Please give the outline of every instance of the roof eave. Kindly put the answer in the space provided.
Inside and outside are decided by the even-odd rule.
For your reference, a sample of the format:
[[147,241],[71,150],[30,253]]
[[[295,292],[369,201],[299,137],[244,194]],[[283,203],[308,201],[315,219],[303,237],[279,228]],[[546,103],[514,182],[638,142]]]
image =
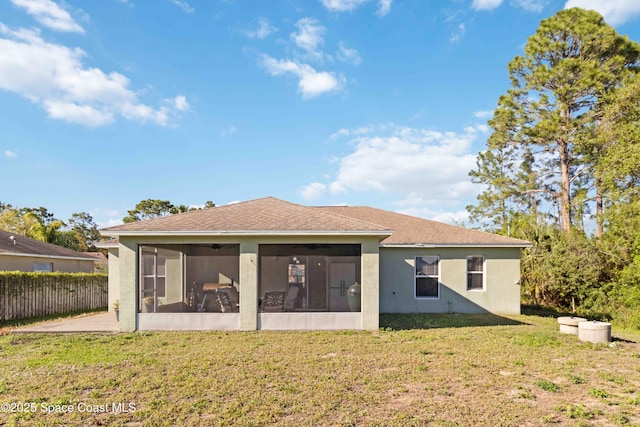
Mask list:
[[132,231],[102,230],[101,234],[105,236],[115,237],[124,236],[126,237],[131,236],[199,236],[301,236],[390,236],[394,233],[390,230],[355,230],[351,231],[347,230],[195,230],[187,231],[183,230],[169,231]]
[[480,247],[489,248],[526,248],[531,247],[534,245],[530,243],[510,244],[493,244],[489,243],[481,244],[454,244],[442,243],[432,244],[412,243],[410,244],[380,244],[380,248],[476,248]]
[[64,256],[58,255],[36,254],[23,253],[7,252],[0,252],[0,255],[7,256],[25,257],[36,258],[62,259],[68,260],[72,260],[89,261],[94,262],[99,261],[96,257],[82,257]]
[[98,242],[94,244],[95,247],[103,249],[109,249],[118,248],[119,246],[117,242],[102,243]]

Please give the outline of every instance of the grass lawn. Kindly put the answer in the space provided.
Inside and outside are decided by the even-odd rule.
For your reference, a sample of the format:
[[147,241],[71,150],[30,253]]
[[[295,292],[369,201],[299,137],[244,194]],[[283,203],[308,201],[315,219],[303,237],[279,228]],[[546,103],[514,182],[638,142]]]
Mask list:
[[610,345],[595,345],[579,342],[576,337],[559,334],[556,319],[536,316],[509,317],[456,315],[425,315],[417,316],[383,316],[380,322],[387,327],[375,332],[224,332],[179,333],[167,332],[106,335],[0,335],[0,425],[50,426],[57,425],[189,426],[206,425],[432,425],[436,426],[593,425],[640,425],[640,334],[629,332]]

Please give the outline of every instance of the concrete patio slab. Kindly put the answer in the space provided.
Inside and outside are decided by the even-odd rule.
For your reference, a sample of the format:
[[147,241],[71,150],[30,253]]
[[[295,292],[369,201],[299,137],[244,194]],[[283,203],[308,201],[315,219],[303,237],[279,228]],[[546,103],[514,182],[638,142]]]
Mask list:
[[103,313],[50,322],[22,327],[11,330],[11,334],[36,333],[115,333],[119,332],[118,322],[116,320],[115,313],[111,312]]

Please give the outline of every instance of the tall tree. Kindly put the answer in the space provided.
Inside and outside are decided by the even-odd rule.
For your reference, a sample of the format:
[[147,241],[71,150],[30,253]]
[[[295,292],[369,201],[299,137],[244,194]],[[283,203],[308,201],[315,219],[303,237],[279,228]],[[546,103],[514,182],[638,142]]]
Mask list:
[[123,222],[127,223],[150,219],[167,216],[175,213],[175,207],[169,200],[148,199],[138,202],[134,209],[128,211],[128,216],[123,218]]
[[[156,218],[195,210],[202,209],[182,204],[180,205],[175,205],[167,200],[147,199],[139,202],[133,210],[129,210],[127,216],[122,220],[126,223]],[[215,204],[211,201],[206,201],[204,205],[204,209],[215,207]]]
[[639,45],[616,33],[597,12],[573,8],[561,11],[541,23],[535,34],[529,38],[524,50],[524,56],[516,56],[508,65],[512,88],[500,98],[494,119],[490,123],[494,131],[491,149],[498,149],[505,146],[518,146],[520,153],[530,153],[535,159],[538,188],[526,191],[544,191],[548,199],[557,204],[561,229],[568,234],[574,222],[573,210],[575,206],[574,193],[584,197],[583,184],[589,181],[585,177],[592,165],[585,163],[585,153],[595,147],[577,138],[580,129],[596,120],[595,113],[599,100],[620,83],[626,70],[636,65],[640,51]]
[[77,238],[78,242],[84,242],[85,250],[90,249],[96,250],[95,249],[94,243],[100,240],[101,236],[98,227],[93,218],[89,213],[83,212],[71,214],[72,216],[68,221],[68,225],[71,231],[77,234]]
[[604,191],[608,196],[608,207],[604,216],[607,226],[606,244],[612,252],[617,254],[625,261],[632,262],[638,272],[637,277],[640,278],[640,237],[638,231],[640,227],[640,75],[635,74],[627,84],[618,88],[612,95],[603,111],[601,136],[603,140],[606,154],[600,158],[596,168],[597,177],[602,183]]

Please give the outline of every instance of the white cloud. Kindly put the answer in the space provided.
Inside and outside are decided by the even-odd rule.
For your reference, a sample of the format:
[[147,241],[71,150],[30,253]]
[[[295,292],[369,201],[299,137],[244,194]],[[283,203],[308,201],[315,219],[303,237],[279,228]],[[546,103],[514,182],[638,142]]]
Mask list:
[[549,2],[548,0],[513,0],[514,4],[518,7],[533,12],[541,12],[544,8]]
[[[319,0],[327,10],[334,12],[345,12],[352,11],[356,9],[362,5],[373,0]],[[382,17],[388,14],[390,10],[393,0],[378,0],[379,6],[376,12],[377,15]]]
[[414,199],[410,196],[406,199],[396,203],[396,205],[403,206],[397,211],[400,213],[425,218],[444,223],[456,225],[462,225],[468,222],[469,218],[469,212],[466,210],[461,210],[447,211],[440,209],[433,209],[430,201],[418,196]]
[[637,0],[609,0],[605,1],[599,0],[568,0],[565,5],[565,9],[577,7],[594,10],[600,13],[609,24],[614,25],[622,24],[640,15],[640,2]]
[[60,119],[93,127],[111,123],[116,115],[142,122],[150,122],[161,125],[170,125],[171,119],[179,112],[189,107],[185,96],[165,100],[163,105],[157,109],[141,103],[134,92],[129,87],[129,78],[117,72],[105,73],[101,69],[89,67],[82,63],[87,54],[80,48],[72,48],[45,41],[37,29],[20,29],[15,31],[0,22],[0,75],[0,89],[17,93],[44,108],[52,119]]
[[383,132],[394,126],[392,122],[385,124],[360,126],[355,128],[350,129],[344,128],[337,131],[330,136],[331,139],[334,139],[342,137],[355,136],[353,137],[366,135],[375,132]]
[[16,158],[17,156],[17,154],[13,151],[9,150],[5,150],[4,152],[4,156],[8,158]]
[[298,47],[304,50],[308,54],[315,59],[322,59],[323,54],[319,49],[324,43],[324,35],[326,32],[326,28],[318,23],[315,19],[306,17],[297,21],[295,25],[298,29],[298,32],[291,33],[290,37]]
[[303,98],[312,98],[327,93],[341,90],[343,88],[345,79],[342,75],[331,72],[324,71],[320,72],[308,65],[289,60],[279,60],[266,55],[261,55],[261,64],[271,75],[294,74],[298,79],[298,86]]
[[108,112],[102,112],[89,105],[79,105],[73,102],[69,102],[52,100],[43,100],[43,105],[50,118],[66,120],[70,122],[79,123],[92,127],[98,127],[113,122],[113,114]]
[[396,195],[400,196],[397,206],[405,212],[448,222],[463,221],[467,218],[463,207],[478,194],[478,186],[472,183],[468,176],[469,171],[475,167],[476,155],[471,143],[484,136],[482,126],[469,126],[461,132],[441,132],[428,129],[401,127],[390,124],[368,125],[353,129],[341,129],[333,135],[353,138],[346,147],[352,147],[348,153],[337,160],[337,170],[324,182],[313,182],[303,188],[303,194],[310,199],[356,191]]
[[351,11],[357,8],[370,0],[320,0],[324,7],[330,11],[338,12],[342,12]]
[[182,0],[170,0],[173,4],[179,7],[186,13],[192,13],[196,10],[195,9],[189,5],[186,1]]
[[502,4],[503,0],[473,0],[472,6],[471,7],[475,10],[492,10],[498,7]]
[[41,24],[55,31],[70,32],[84,33],[84,29],[76,22],[67,11],[63,9],[57,4],[51,0],[10,0],[13,4],[25,10],[28,14],[32,16]]
[[431,199],[459,196],[464,188],[464,183],[468,182],[468,171],[474,167],[476,156],[470,152],[471,142],[476,138],[477,132],[470,128],[461,134],[450,132],[443,133],[425,129],[397,128],[391,136],[370,136],[358,138],[355,151],[340,160],[340,166],[334,182],[337,188],[360,190],[371,190],[381,192],[394,192],[423,194],[428,192]]
[[226,137],[234,135],[236,133],[237,129],[235,126],[231,126],[229,127],[224,129],[220,131],[220,136],[222,137]]
[[174,99],[174,108],[179,111],[186,111],[190,109],[190,106],[187,101],[185,96],[181,95],[180,96],[176,96]]
[[343,42],[339,42],[339,50],[337,56],[339,60],[350,63],[354,65],[359,65],[361,62],[361,58],[358,51],[355,49],[346,47]]
[[473,0],[472,6],[471,7],[475,10],[492,10],[500,6],[503,1],[504,0]]
[[104,228],[117,226],[123,224],[123,221],[119,219],[111,219],[104,222],[97,222],[98,228]]
[[386,16],[390,11],[393,0],[380,0],[379,3],[379,7],[376,13],[379,17]]
[[250,38],[264,39],[272,33],[278,30],[278,29],[270,24],[267,18],[261,17],[258,22],[258,26],[255,30],[245,31],[245,35]]
[[460,39],[464,36],[465,32],[465,23],[460,23],[457,28],[452,34],[450,38],[450,42],[452,43],[456,43],[460,41]]
[[326,192],[327,187],[325,184],[314,182],[309,184],[301,189],[301,194],[304,199],[309,200],[314,200],[320,197]]
[[473,113],[473,116],[480,119],[488,119],[492,117],[493,117],[494,111],[492,110],[480,110]]

